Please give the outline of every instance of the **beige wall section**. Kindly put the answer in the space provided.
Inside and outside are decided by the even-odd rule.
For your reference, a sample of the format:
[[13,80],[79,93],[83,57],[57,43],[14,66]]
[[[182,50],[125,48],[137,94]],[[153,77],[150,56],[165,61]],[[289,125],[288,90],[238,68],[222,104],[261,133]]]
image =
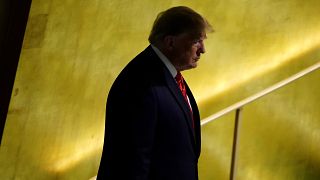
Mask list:
[[[200,1],[164,0],[154,1],[140,0],[136,1],[122,0],[51,0],[45,1],[33,0],[11,102],[0,151],[0,179],[66,179],[85,180],[95,175],[98,169],[103,140],[105,101],[111,84],[125,64],[148,45],[147,39],[153,20],[158,12],[175,5],[187,5],[202,13],[212,24],[216,32],[207,36],[207,52],[201,60],[198,68],[184,73],[199,103],[203,118],[294,73],[320,60],[320,0],[285,0],[281,1],[271,0],[254,1],[242,0],[204,0]],[[245,108],[238,165],[238,179],[248,180],[263,179],[319,179],[320,153],[318,146],[320,142],[319,121],[320,85],[319,81],[320,73],[317,71],[293,84]],[[232,113],[203,128],[203,152],[200,161],[200,180],[228,179],[233,121]]]

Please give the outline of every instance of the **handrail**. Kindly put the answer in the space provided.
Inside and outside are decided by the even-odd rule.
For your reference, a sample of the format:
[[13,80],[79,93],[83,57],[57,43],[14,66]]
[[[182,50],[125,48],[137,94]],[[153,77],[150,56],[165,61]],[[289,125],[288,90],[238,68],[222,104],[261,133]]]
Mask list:
[[201,120],[201,126],[202,126],[232,111],[240,108],[274,91],[298,79],[305,75],[310,73],[320,68],[320,60],[319,62],[295,74],[290,77],[279,82],[255,94],[236,103],[208,117]]
[[[236,176],[235,174],[235,170],[237,155],[237,145],[238,143],[239,125],[241,114],[241,108],[246,105],[272,92],[298,79],[305,75],[310,73],[320,68],[320,60],[319,62],[297,73],[292,76],[273,85],[255,94],[236,103],[210,116],[201,120],[201,126],[202,126],[228,113],[234,110],[236,110],[236,114],[234,132],[233,144],[231,162],[230,176],[230,180],[234,180]],[[90,180],[95,180],[97,176],[90,178]]]

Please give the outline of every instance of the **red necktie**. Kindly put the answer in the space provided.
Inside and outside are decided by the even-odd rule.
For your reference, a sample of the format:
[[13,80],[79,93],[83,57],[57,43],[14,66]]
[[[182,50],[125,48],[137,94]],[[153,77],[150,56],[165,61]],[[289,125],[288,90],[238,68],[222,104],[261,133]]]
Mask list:
[[192,109],[188,99],[185,86],[183,77],[182,76],[180,72],[178,72],[175,78],[176,81],[181,91],[183,96],[189,107],[191,116],[192,118],[192,125],[194,129],[193,114]]

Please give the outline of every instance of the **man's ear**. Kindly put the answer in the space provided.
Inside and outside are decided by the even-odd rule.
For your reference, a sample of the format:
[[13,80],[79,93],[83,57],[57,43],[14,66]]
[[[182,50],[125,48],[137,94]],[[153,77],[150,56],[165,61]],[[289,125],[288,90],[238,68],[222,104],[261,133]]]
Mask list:
[[175,37],[173,36],[166,36],[164,39],[164,44],[166,48],[166,49],[171,50],[174,48],[175,44]]

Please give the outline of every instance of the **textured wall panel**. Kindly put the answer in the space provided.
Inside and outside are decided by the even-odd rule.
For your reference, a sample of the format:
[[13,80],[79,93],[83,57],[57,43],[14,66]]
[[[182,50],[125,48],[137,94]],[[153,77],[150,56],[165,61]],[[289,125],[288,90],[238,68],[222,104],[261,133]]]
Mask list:
[[[120,71],[134,56],[148,45],[147,39],[152,23],[158,12],[176,5],[188,5],[208,18],[216,32],[208,35],[206,52],[200,61],[197,69],[184,72],[185,77],[192,89],[200,106],[201,116],[205,117],[231,104],[263,89],[287,77],[320,60],[320,10],[320,0],[284,0],[280,1],[272,0],[253,1],[243,0],[210,0],[194,1],[172,0],[151,1],[143,0],[132,1],[126,0],[51,0],[45,1],[33,0],[26,35],[15,82],[14,89],[0,151],[0,179],[85,179],[89,179],[97,173],[103,140],[105,103],[109,88]],[[319,125],[319,71],[314,73],[244,108],[244,120],[241,126],[240,147],[237,171],[237,180],[266,179],[292,180],[297,179],[319,179]],[[233,112],[203,127],[203,149],[200,161],[200,180],[228,179],[229,174],[233,124]]]

